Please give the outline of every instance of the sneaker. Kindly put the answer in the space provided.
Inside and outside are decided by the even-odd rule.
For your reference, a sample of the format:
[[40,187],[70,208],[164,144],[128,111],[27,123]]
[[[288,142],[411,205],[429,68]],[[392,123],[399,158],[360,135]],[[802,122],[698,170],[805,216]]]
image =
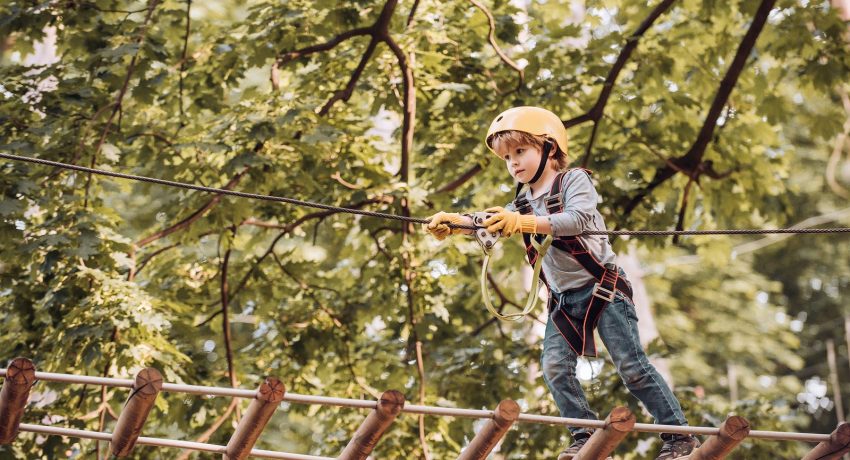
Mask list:
[[[585,436],[582,436],[578,438],[564,451],[558,456],[558,460],[570,460],[574,458],[578,453],[582,447],[586,444],[590,437],[589,435]],[[605,459],[608,460],[614,460],[610,456]]]
[[579,451],[586,443],[590,436],[586,435],[575,438],[573,443],[565,450],[558,456],[558,460],[570,460],[574,458]]
[[697,448],[700,446],[700,441],[694,436],[675,436],[665,440],[658,456],[655,460],[670,460],[686,458]]

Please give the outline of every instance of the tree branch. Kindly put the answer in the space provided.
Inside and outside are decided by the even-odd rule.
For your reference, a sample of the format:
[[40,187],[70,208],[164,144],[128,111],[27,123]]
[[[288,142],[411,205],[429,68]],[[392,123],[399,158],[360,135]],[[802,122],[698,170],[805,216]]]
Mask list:
[[593,128],[581,165],[585,168],[589,162],[598,129],[599,123],[604,113],[604,109],[609,99],[620,73],[636,48],[640,39],[658,18],[671,7],[675,0],[662,0],[650,13],[639,26],[637,30],[627,38],[626,43],[608,74],[603,84],[602,90],[593,107],[586,113],[568,120],[564,121],[564,127],[569,128],[589,121],[593,121]]
[[[379,399],[381,392],[367,384],[362,377],[357,374],[354,368],[351,358],[351,351],[347,342],[343,345],[345,350],[344,359],[345,363],[355,383],[365,392],[375,399]],[[350,340],[350,335],[348,335],[348,331],[346,331],[346,336],[347,340]]]
[[190,30],[190,26],[191,22],[190,15],[192,0],[187,0],[186,15],[186,23],[184,39],[179,72],[179,103],[180,123],[177,132],[185,126],[185,117],[183,97],[184,87],[184,76]]
[[412,23],[414,18],[420,2],[420,0],[414,0],[414,2],[409,13],[406,24],[408,28]]
[[345,325],[340,318],[323,303],[314,292],[316,290],[324,290],[329,291],[341,296],[340,292],[334,289],[307,283],[301,280],[289,271],[274,252],[272,254],[273,258],[283,273],[297,284],[301,290],[305,291],[308,296],[312,299],[319,308],[329,316],[336,327],[342,329],[346,329]]
[[[103,431],[105,424],[106,412],[105,408],[108,404],[106,400],[107,392],[107,388],[105,385],[101,387],[100,396],[101,401],[98,410],[99,418],[98,431]],[[96,444],[97,456],[98,460],[100,460],[101,456],[100,441],[97,441]],[[108,373],[109,363],[107,363],[104,370],[103,374],[104,378]],[[117,330],[117,329],[113,329],[113,339]]]
[[[317,45],[288,53],[277,60],[281,64],[302,56],[331,49],[346,39],[360,35],[370,35],[371,39],[357,67],[351,76],[348,83],[344,89],[335,93],[318,113],[323,116],[327,114],[335,103],[341,100],[347,102],[352,95],[357,82],[371,57],[378,43],[382,41],[387,44],[396,56],[403,74],[405,93],[402,138],[402,163],[406,161],[412,149],[415,102],[413,75],[403,52],[391,37],[389,33],[389,23],[399,0],[388,0],[382,9],[380,16],[371,27],[355,29],[341,34],[334,39],[322,45]],[[406,167],[402,164],[402,171]]]
[[[677,171],[686,175],[690,175],[690,171],[685,171],[680,168],[668,158],[659,151],[647,140],[640,136],[630,133],[629,136],[630,140],[639,143],[645,147],[654,155],[661,160],[667,165]],[[615,119],[607,115],[603,115],[606,119],[619,126],[625,130],[632,129]]]
[[373,27],[366,27],[364,28],[359,28],[347,31],[342,33],[325,43],[304,48],[288,52],[279,56],[276,62],[279,66],[297,59],[319,52],[329,51],[344,41],[356,36],[369,35],[373,34]]
[[[247,220],[242,224],[247,224],[256,225],[269,228],[277,228],[282,229],[281,233],[273,240],[266,252],[256,259],[235,288],[230,293],[230,298],[235,298],[238,293],[247,285],[247,282],[253,272],[263,261],[267,257],[273,253],[274,248],[279,240],[290,233],[305,222],[315,219],[322,219],[334,214],[340,213],[338,211],[326,210],[307,214],[296,220],[286,225],[282,225],[267,223],[261,223],[252,219]],[[393,203],[393,197],[389,197],[380,196],[380,197],[364,200],[360,202],[348,205],[345,207],[357,209],[361,208],[369,204],[380,203]],[[200,323],[195,326],[197,327],[203,326],[222,313],[221,308],[206,319]]]
[[132,269],[133,277],[129,278],[130,282],[147,264],[152,258],[157,256],[166,251],[176,247],[180,245],[180,243],[173,243],[173,244],[160,248],[148,255],[139,263],[138,267],[133,270]]
[[[314,290],[324,290],[332,292],[339,298],[342,299],[342,295],[339,291],[335,289],[304,282],[287,269],[274,251],[272,256],[283,273],[292,280],[313,299],[317,306],[331,318],[336,328],[342,331],[347,341],[352,339],[350,328],[316,296]],[[351,352],[347,342],[344,345],[345,352],[343,356],[346,365],[355,383],[366,392],[375,398],[379,397],[380,392],[365,383],[361,377],[356,373],[350,357]]]
[[[740,44],[735,56],[720,85],[698,136],[694,143],[687,153],[681,157],[671,160],[680,170],[693,171],[699,166],[716,127],[717,121],[733,90],[751,52],[762,30],[773,7],[775,0],[763,0],[759,6],[751,24]],[[627,216],[656,188],[678,172],[671,167],[665,165],[657,169],[653,180],[636,194],[624,207],[623,216]]]
[[[216,431],[230,416],[236,408],[239,400],[238,398],[233,398],[223,414],[216,419],[210,427],[195,440],[195,442],[206,442]],[[190,456],[195,451],[188,450],[184,450],[178,458],[178,460],[188,460]]]
[[500,300],[503,305],[510,305],[520,310],[524,308],[507,297],[500,288],[493,277],[492,274],[488,273],[487,276],[488,281],[493,288]]
[[330,177],[345,187],[352,190],[362,190],[364,187],[359,186],[353,183],[346,181],[341,175],[339,171],[335,172]]
[[828,161],[825,173],[827,183],[831,190],[837,195],[846,199],[850,199],[850,192],[840,184],[836,178],[836,170],[848,139],[850,139],[850,98],[847,93],[843,88],[839,88],[839,93],[843,103],[847,116],[842,132],[836,138],[833,150]]
[[220,292],[222,312],[222,319],[223,337],[226,353],[226,359],[231,387],[236,388],[237,382],[234,368],[230,326],[229,319],[228,276],[228,271],[229,259],[232,251],[232,247],[228,247],[225,253],[221,266],[221,271]]
[[341,100],[347,102],[352,95],[357,82],[371,57],[378,43],[382,41],[389,43],[389,26],[392,15],[399,0],[388,0],[383,7],[379,17],[374,24],[368,27],[355,29],[341,33],[326,43],[305,48],[287,53],[278,57],[272,67],[272,73],[271,77],[273,88],[277,89],[279,85],[279,76],[278,71],[280,66],[295,59],[319,52],[328,51],[332,49],[342,42],[355,36],[370,35],[371,39],[357,67],[351,76],[345,88],[336,92],[324,105],[318,113],[322,116],[326,115],[335,103]]
[[[685,187],[682,195],[682,199],[677,222],[675,229],[678,231],[682,231],[684,228],[684,221],[686,217],[686,212],[688,204],[688,198],[691,187],[694,183],[695,179],[691,177]],[[679,235],[674,235],[672,240],[674,245],[679,243]]]
[[[75,147],[73,156],[69,163],[76,164],[80,159],[85,141],[85,136],[88,132],[89,127],[94,123],[94,121],[102,115],[104,111],[113,107],[115,103],[110,103],[100,108],[90,117],[80,117],[88,121],[83,128],[79,129],[78,141]],[[51,180],[64,170],[64,169],[57,167],[48,177],[47,181]]]
[[[106,139],[113,121],[116,115],[121,109],[124,97],[129,86],[129,82],[133,74],[141,47],[144,40],[148,25],[159,0],[150,0],[148,6],[148,11],[142,26],[137,37],[136,41],[139,48],[133,56],[127,70],[127,74],[115,102],[113,104],[113,109],[105,125],[94,151],[89,167],[93,169],[96,165],[98,155]],[[92,173],[89,173],[86,181],[84,199],[84,208],[87,208],[89,193],[92,177]]]
[[600,122],[598,121],[594,121],[591,133],[586,149],[585,154],[581,162],[581,167],[586,168],[589,163],[593,145],[594,145]]
[[436,193],[444,193],[448,192],[453,191],[463,185],[472,178],[483,170],[482,166],[479,164],[477,164],[465,172],[458,178],[444,185],[437,190]]
[[373,36],[368,45],[357,67],[352,74],[344,90],[336,91],[332,97],[325,104],[319,112],[319,115],[323,116],[327,114],[333,105],[340,100],[347,102],[352,95],[357,82],[371,57],[379,41]]
[[[416,354],[417,368],[420,380],[419,397],[419,401],[421,405],[425,404],[426,377],[424,369],[422,350],[422,343],[418,339],[415,344],[416,348]],[[419,438],[423,451],[423,456],[425,460],[430,460],[431,457],[426,438],[424,418],[424,414],[419,414]]]
[[404,92],[403,107],[402,137],[401,141],[402,147],[402,154],[400,171],[401,181],[407,183],[410,181],[410,157],[412,153],[416,105],[414,79],[411,67],[408,64],[405,53],[391,37],[387,36],[385,42],[393,52],[397,59],[403,75],[403,88]]
[[[103,431],[105,424],[105,420],[107,412],[114,416],[114,413],[109,406],[107,399],[107,386],[102,386],[100,391],[101,401],[99,409],[100,414],[99,421],[99,431]],[[110,341],[116,344],[119,339],[119,334],[118,327],[114,326],[110,337]],[[103,370],[102,375],[105,378],[108,374],[111,362],[114,357],[114,356],[108,358]],[[97,455],[100,459],[100,443],[99,440],[96,444]]]
[[369,232],[369,234],[372,238],[375,243],[376,247],[381,254],[388,260],[392,259],[391,255],[388,252],[381,244],[377,234],[379,232],[377,231],[373,232]]
[[[395,55],[403,75],[404,98],[402,103],[404,112],[402,126],[402,151],[399,175],[402,182],[409,184],[411,179],[411,164],[410,157],[412,153],[414,124],[415,120],[415,89],[412,70],[408,64],[406,55],[396,42],[385,32],[383,39]],[[412,225],[406,223],[402,224],[402,276],[407,287],[406,294],[408,309],[408,320],[416,356],[417,369],[419,374],[419,404],[425,404],[426,382],[423,360],[422,345],[417,329],[418,320],[416,316],[415,301],[415,279],[414,260],[408,244],[410,237],[414,230]],[[431,458],[425,434],[424,416],[420,415],[418,420],[419,424],[419,437],[424,459],[429,460]],[[401,201],[401,214],[408,217],[411,215],[408,198],[405,194]]]
[[[142,239],[135,243],[139,249],[149,244],[173,233],[186,229],[199,219],[208,211],[219,203],[225,195],[219,195],[215,196],[199,209],[180,221],[163,230]],[[237,184],[248,170],[250,166],[246,166],[226,184],[222,188],[229,190]]]
[[136,10],[105,9],[98,7],[96,3],[92,2],[84,2],[80,4],[80,8],[90,8],[100,12],[107,13],[118,13],[128,15],[136,14],[141,13],[147,11],[147,8]]
[[146,136],[152,137],[164,143],[169,147],[173,147],[174,143],[169,139],[165,136],[159,133],[153,132],[143,132],[139,133],[133,134],[124,139],[126,140],[124,141],[129,143],[139,137]]
[[495,34],[496,26],[494,18],[489,10],[478,0],[470,0],[472,4],[481,10],[487,17],[489,25],[488,40],[491,46],[504,63],[515,70],[518,74],[518,81],[517,86],[514,91],[519,91],[522,87],[524,83],[524,70],[518,66],[515,62],[508,57],[499,46],[495,38]]
[[[364,54],[344,90],[336,92],[326,104],[320,110],[319,115],[326,115],[334,104],[339,100],[348,101],[352,94],[357,81],[360,77],[366,65],[374,52],[378,42],[385,42],[396,56],[403,75],[405,97],[403,102],[402,145],[402,177],[409,169],[407,165],[412,150],[415,115],[415,89],[412,69],[407,62],[407,57],[390,35],[389,28],[392,16],[399,0],[387,0],[383,7],[379,17],[373,25],[365,28],[359,28],[339,34],[332,40],[324,44],[308,47],[279,56],[274,67],[300,57],[318,52],[330,50],[346,39],[361,35],[370,35],[371,39]],[[404,176],[401,181],[408,182]]]
[[587,113],[565,121],[563,125],[567,128],[589,121],[596,123],[601,119],[603,112],[620,72],[637,46],[639,40],[658,18],[671,7],[675,0],[664,0],[656,6],[633,34],[627,38],[626,44],[621,51],[617,59],[607,76],[600,94],[595,104]]

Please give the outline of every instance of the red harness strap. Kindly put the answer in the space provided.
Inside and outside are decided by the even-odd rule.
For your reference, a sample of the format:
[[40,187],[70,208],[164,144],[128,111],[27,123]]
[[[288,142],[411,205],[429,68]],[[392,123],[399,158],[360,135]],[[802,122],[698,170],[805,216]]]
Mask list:
[[[557,237],[551,245],[572,255],[596,281],[591,298],[585,310],[583,318],[575,318],[567,314],[561,305],[552,306],[553,292],[542,272],[541,277],[550,292],[549,309],[552,320],[556,327],[576,354],[582,356],[598,356],[593,333],[606,306],[613,300],[618,292],[631,299],[632,291],[626,280],[620,277],[618,268],[612,264],[602,265],[576,236]],[[555,214],[563,212],[563,201],[561,195],[562,179],[569,171],[558,174],[545,200],[548,214]],[[515,198],[514,207],[522,214],[533,214],[533,209],[524,196]],[[531,244],[531,236],[523,233],[528,261],[533,264],[539,255]],[[539,242],[542,235],[535,235]],[[590,175],[590,171],[582,169],[586,173]]]

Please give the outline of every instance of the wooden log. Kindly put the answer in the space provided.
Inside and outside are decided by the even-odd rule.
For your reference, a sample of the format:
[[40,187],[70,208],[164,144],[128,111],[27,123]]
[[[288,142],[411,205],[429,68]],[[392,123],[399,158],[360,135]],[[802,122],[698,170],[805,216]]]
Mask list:
[[242,460],[247,457],[268,422],[284,398],[285,388],[283,384],[279,379],[268,376],[258,389],[256,397],[251,402],[246,412],[238,424],[234,433],[226,446],[226,453],[222,455],[224,460]]
[[739,444],[746,438],[750,430],[750,424],[745,418],[738,416],[730,416],[721,424],[718,434],[710,437],[703,445],[691,453],[689,460],[719,460],[723,459]]
[[484,460],[498,443],[518,418],[520,413],[519,405],[514,400],[502,400],[495,410],[494,418],[488,421],[484,427],[477,434],[470,443],[461,453],[457,460]]
[[636,421],[635,416],[627,407],[619,406],[614,408],[605,420],[605,428],[594,431],[587,443],[582,447],[573,460],[606,460],[616,447],[632,430]]
[[803,457],[803,460],[836,460],[846,453],[850,452],[850,423],[846,422],[840,424],[830,435],[830,439],[820,443],[811,451],[807,455]]
[[400,392],[393,390],[383,392],[375,410],[363,421],[338,459],[343,460],[365,460],[373,450],[385,432],[393,422],[404,406],[405,398]]
[[141,370],[136,375],[132,390],[119,417],[112,435],[110,446],[112,454],[116,457],[126,457],[131,453],[153,406],[156,398],[162,388],[163,380],[161,373],[157,369],[149,367]]
[[30,359],[19,357],[12,360],[8,366],[5,380],[0,391],[0,444],[9,444],[16,438],[21,420],[27,403],[30,391],[35,382],[35,367]]

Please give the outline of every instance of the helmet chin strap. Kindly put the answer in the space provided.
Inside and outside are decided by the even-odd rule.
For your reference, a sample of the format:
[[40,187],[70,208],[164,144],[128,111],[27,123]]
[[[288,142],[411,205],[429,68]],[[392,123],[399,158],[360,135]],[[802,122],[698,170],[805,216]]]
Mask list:
[[550,152],[552,148],[552,144],[550,141],[546,141],[544,144],[542,153],[539,165],[535,174],[529,181],[525,183],[519,182],[517,184],[515,196],[518,196],[522,189],[524,185],[528,184],[532,184],[539,180],[543,173],[548,162]]

